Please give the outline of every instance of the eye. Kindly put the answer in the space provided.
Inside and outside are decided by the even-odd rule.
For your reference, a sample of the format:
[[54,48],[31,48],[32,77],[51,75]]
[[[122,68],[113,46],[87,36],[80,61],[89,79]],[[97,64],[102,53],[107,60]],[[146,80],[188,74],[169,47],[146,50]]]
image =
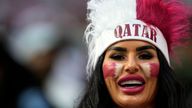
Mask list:
[[152,54],[149,52],[143,52],[141,53],[140,53],[138,58],[144,60],[148,60],[153,58],[153,54]]
[[112,54],[110,57],[111,59],[120,61],[121,60],[125,60],[127,58],[122,54]]

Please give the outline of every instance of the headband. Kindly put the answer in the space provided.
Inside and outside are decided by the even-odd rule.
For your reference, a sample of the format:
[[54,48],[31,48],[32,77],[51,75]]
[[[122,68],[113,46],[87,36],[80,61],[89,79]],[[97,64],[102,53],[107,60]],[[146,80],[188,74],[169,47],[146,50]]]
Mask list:
[[[171,46],[175,46],[172,44],[178,44],[186,32],[187,23],[185,11],[183,7],[177,2],[168,2],[166,3],[161,0],[90,0],[87,7],[88,11],[87,18],[90,22],[85,31],[85,38],[88,48],[88,54],[89,56],[87,66],[87,74],[89,79],[95,69],[99,58],[106,50],[109,47],[114,43],[126,40],[139,40],[147,42],[155,46],[162,52],[168,63],[170,65],[169,57]],[[182,16],[178,13],[183,13]]]
[[117,25],[116,28],[111,28],[104,30],[103,31],[99,37],[97,39],[95,43],[95,53],[93,65],[95,67],[99,57],[103,54],[108,47],[117,42],[125,40],[140,40],[148,42],[157,47],[162,52],[166,59],[169,64],[170,64],[169,55],[168,50],[167,43],[161,31],[156,27],[148,25],[143,22],[139,20],[131,20],[127,22],[122,24]]

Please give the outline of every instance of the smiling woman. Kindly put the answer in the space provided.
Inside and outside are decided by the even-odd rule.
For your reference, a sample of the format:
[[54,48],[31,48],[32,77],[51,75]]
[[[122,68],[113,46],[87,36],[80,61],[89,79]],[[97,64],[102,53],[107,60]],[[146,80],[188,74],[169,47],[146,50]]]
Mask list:
[[[128,107],[129,108],[142,106],[144,108],[148,108],[153,106],[154,104],[154,97],[157,90],[157,81],[159,70],[159,62],[156,50],[154,46],[146,42],[133,40],[131,41],[127,41],[119,42],[111,46],[106,52],[103,63],[103,69],[104,79],[108,90],[111,96],[115,103],[124,108]],[[109,74],[105,75],[107,74],[105,73],[111,73]],[[112,66],[110,65],[113,64]]]
[[[87,67],[87,72],[89,83],[86,93],[81,102],[78,108],[186,108],[183,93],[183,89],[179,82],[176,80],[175,73],[171,67],[170,58],[171,48],[181,42],[179,41],[186,37],[188,25],[187,15],[183,4],[174,0],[166,2],[162,0],[90,0],[88,3],[88,18],[90,22],[85,32],[86,41],[88,45],[89,57]],[[179,14],[183,12],[183,16]]]

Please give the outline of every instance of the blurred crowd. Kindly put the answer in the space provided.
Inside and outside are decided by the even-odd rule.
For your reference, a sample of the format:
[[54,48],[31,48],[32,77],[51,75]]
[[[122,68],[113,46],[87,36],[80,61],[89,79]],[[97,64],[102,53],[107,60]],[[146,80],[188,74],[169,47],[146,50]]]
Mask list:
[[[74,108],[78,103],[86,88],[87,80],[85,71],[86,67],[87,53],[86,48],[82,39],[86,24],[85,18],[86,18],[86,0],[0,0],[0,108]],[[192,88],[192,74],[191,70],[192,60],[192,41],[189,41],[189,47],[185,48],[179,48],[175,50],[180,58],[182,63],[174,64],[174,67],[176,67],[179,78],[186,84],[187,92],[191,94]],[[189,95],[189,104],[192,99],[192,95]],[[192,0],[186,0],[187,3],[192,3]]]
[[85,24],[85,6],[84,1],[58,0],[53,1],[51,0],[14,0],[16,1],[8,0],[1,0],[0,3],[0,70],[0,95],[1,101],[0,108],[72,108],[77,105],[86,86],[87,80],[85,75],[86,53],[82,38]]

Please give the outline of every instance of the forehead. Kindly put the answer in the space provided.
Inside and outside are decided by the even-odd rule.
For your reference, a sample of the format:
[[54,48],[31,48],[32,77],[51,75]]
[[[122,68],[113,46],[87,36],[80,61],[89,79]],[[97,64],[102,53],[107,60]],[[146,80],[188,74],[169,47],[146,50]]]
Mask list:
[[131,49],[135,49],[139,47],[146,46],[153,46],[153,47],[155,46],[145,41],[137,40],[126,40],[124,41],[120,41],[113,44],[108,48],[110,49],[112,47],[121,47],[131,50]]

